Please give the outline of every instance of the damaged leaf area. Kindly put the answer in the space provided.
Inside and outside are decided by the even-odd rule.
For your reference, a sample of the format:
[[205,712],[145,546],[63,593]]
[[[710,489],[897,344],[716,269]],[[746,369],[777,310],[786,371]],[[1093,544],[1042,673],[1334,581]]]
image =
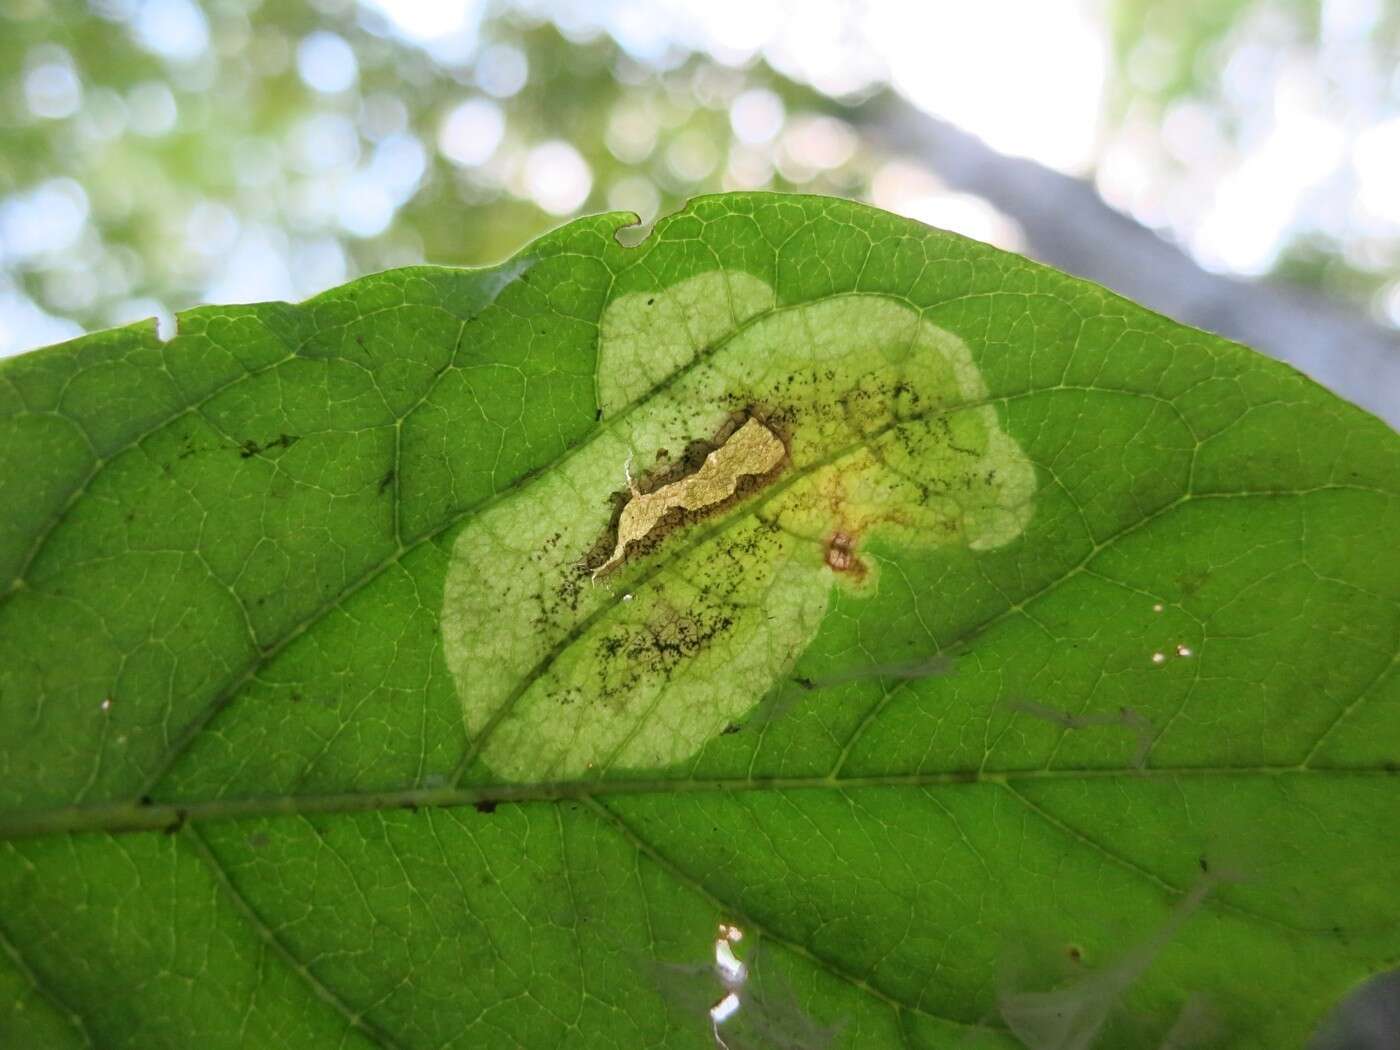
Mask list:
[[[986,399],[987,389],[963,341],[889,298],[855,295],[778,308],[772,289],[747,273],[716,271],[691,278],[674,289],[619,297],[602,316],[598,369],[601,405],[622,404],[646,344],[691,345],[691,355],[668,352],[669,373],[652,367],[649,387],[554,472],[496,504],[463,529],[454,546],[442,611],[445,655],[458,683],[469,735],[486,735],[481,760],[508,780],[556,780],[626,768],[657,768],[685,759],[751,709],[792,667],[821,625],[836,586],[858,599],[877,593],[879,556],[864,547],[994,549],[1014,541],[1034,513],[1035,472]],[[630,463],[671,461],[670,448],[695,448],[709,450],[696,469],[644,493],[635,488]],[[477,571],[484,556],[497,571]]]
[[708,454],[696,472],[651,492],[642,493],[629,484],[631,490],[616,527],[617,541],[611,557],[591,573],[594,579],[621,563],[630,544],[647,542],[674,512],[695,514],[717,506],[734,495],[743,478],[763,476],[775,470],[785,457],[785,450],[780,440],[760,421],[750,418],[720,446]]
[[486,270],[417,267],[365,277],[308,301],[190,309],[165,341],[150,323],[100,332],[0,364],[0,1047],[344,1050],[577,1047],[1096,1050],[1302,1047],[1339,1001],[1400,962],[1400,788],[1400,438],[1286,367],[1018,257],[847,201],[736,193],[698,200],[624,247],[621,214],[577,219]]

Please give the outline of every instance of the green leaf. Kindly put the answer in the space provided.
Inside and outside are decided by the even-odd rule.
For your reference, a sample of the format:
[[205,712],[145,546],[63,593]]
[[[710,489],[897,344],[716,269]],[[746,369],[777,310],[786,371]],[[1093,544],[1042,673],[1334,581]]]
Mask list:
[[[700,199],[630,249],[614,240],[621,214],[573,221],[493,270],[413,268],[367,277],[302,304],[196,308],[164,344],[149,324],[113,330],[6,362],[0,378],[0,1045],[66,1047],[886,1046],[984,1048],[1191,1045],[1296,1047],[1345,990],[1400,958],[1400,726],[1396,434],[1283,366],[1017,257],[850,202],[743,193]],[[715,1025],[708,1012],[727,992],[713,968],[719,922],[738,926],[747,967],[735,1016]]]

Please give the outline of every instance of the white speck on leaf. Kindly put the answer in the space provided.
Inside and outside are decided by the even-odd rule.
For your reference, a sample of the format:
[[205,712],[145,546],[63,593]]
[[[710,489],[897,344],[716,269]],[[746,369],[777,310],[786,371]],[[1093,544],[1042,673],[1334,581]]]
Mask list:
[[743,939],[743,931],[733,924],[721,923],[718,927],[718,935],[715,942],[715,972],[727,993],[709,1009],[713,1036],[718,1047],[728,1050],[727,1045],[719,1033],[719,1025],[734,1016],[742,1006],[739,994],[748,979],[747,967],[734,955],[731,945]]
[[725,986],[732,991],[742,986],[747,978],[747,970],[744,964],[738,960],[730,946],[731,940],[723,934],[715,941],[716,970]]
[[[740,1001],[736,993],[730,992],[717,1002],[709,1011],[713,1023],[717,1026],[733,1016],[739,1009]],[[716,1032],[716,1040],[722,1041]]]

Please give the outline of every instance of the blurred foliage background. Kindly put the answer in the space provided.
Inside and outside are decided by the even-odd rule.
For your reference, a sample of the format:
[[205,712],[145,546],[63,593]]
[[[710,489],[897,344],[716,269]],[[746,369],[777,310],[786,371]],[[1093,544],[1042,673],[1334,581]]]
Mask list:
[[1090,180],[1105,203],[1178,244],[1205,271],[1275,279],[1339,299],[1382,325],[1400,325],[1400,9],[1393,0],[993,0],[973,5],[917,0],[590,0],[0,0],[0,353],[12,353],[82,332],[207,302],[302,298],[365,272],[412,263],[474,264],[499,260],[539,232],[583,211],[630,209],[647,222],[700,192],[739,188],[788,189],[851,196],[1014,249],[1025,249],[1019,216],[941,178],[939,157],[880,134],[888,103],[958,125],[1001,153]]

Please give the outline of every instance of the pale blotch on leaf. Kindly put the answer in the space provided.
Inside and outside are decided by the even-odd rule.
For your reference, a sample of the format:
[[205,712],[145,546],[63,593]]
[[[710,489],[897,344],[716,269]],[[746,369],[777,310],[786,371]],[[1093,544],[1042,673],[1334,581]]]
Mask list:
[[662,292],[628,295],[616,301],[606,310],[600,322],[597,386],[599,408],[605,419],[643,399],[648,392],[691,363],[700,352],[724,338],[755,317],[772,310],[776,301],[770,285],[743,271],[716,271],[680,283]]
[[[1231,880],[1231,875],[1207,874],[1178,901],[1164,925],[1117,958],[1049,991],[1002,991],[997,1002],[1000,1014],[1013,1035],[1029,1050],[1088,1050],[1095,1045],[1114,1011],[1122,1008],[1125,994],[1149,968],[1161,952],[1221,882]],[[1206,1027],[1200,1002],[1188,1000],[1163,1045],[1185,1050]]]
[[1153,725],[1145,716],[1131,708],[1123,707],[1114,712],[1074,713],[1062,710],[1027,699],[1012,699],[1005,704],[1009,710],[1028,715],[1072,731],[1097,727],[1120,727],[1130,730],[1136,739],[1136,747],[1131,763],[1133,769],[1144,770],[1153,742]]
[[1016,540],[1033,514],[1035,471],[1001,423],[967,345],[901,301],[858,294],[780,306],[770,286],[746,273],[710,272],[661,291],[625,294],[610,303],[601,319],[596,381],[603,422],[589,441],[470,520],[455,540],[444,591],[443,650],[481,758],[499,777],[527,781],[599,776],[611,769],[659,768],[684,760],[745,715],[793,666],[822,624],[835,585],[859,595],[875,593],[881,559],[942,546],[988,551]]

